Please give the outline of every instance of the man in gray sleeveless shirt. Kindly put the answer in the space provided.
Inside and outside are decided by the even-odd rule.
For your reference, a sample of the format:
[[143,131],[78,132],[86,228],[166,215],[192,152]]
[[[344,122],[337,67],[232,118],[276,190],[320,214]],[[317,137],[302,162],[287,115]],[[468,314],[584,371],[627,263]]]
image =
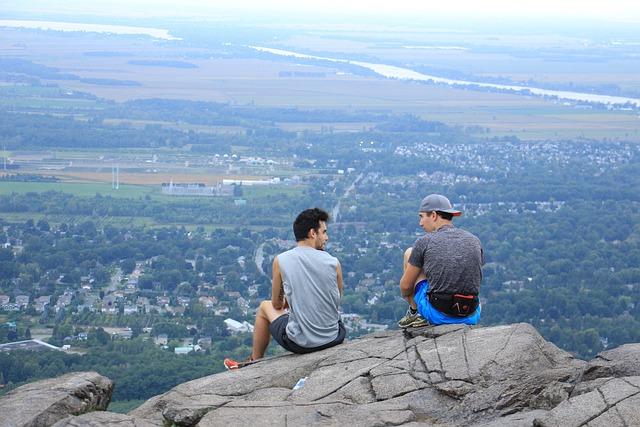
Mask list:
[[331,347],[343,342],[346,332],[338,312],[339,301],[343,291],[343,278],[339,261],[323,250],[328,240],[327,228],[328,213],[318,208],[302,211],[294,221],[293,228],[297,243],[296,247],[280,254],[273,259],[272,294],[271,300],[263,301],[258,308],[254,329],[252,354],[245,362],[239,362],[229,359],[224,359],[224,364],[227,369],[237,369],[254,360],[262,358],[269,344],[270,335],[284,348],[295,353],[307,353]]
[[403,276],[400,281],[401,295],[410,304],[406,314],[398,323],[400,327],[416,327],[430,325],[459,323],[473,325],[479,322],[481,309],[478,298],[484,261],[483,250],[479,239],[471,233],[454,227],[452,218],[463,213],[454,209],[447,197],[437,194],[431,194],[422,200],[419,211],[420,225],[427,233],[415,242],[414,246],[405,252]]

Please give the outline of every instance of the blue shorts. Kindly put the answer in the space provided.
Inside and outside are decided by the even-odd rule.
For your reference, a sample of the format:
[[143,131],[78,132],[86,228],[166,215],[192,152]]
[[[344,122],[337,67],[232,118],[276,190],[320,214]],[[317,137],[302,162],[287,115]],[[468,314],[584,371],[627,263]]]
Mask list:
[[474,313],[466,317],[455,317],[449,316],[439,311],[431,305],[428,298],[429,284],[427,280],[422,280],[416,284],[414,292],[414,301],[416,302],[418,310],[422,317],[432,325],[449,324],[460,324],[475,325],[480,321],[481,309],[480,304]]

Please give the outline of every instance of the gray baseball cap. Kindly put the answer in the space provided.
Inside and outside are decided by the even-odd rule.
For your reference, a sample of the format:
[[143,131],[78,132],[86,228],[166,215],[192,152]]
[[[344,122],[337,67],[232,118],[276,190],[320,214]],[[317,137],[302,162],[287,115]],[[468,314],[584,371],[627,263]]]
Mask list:
[[422,199],[420,206],[420,212],[427,212],[436,211],[448,213],[452,214],[454,216],[462,216],[462,211],[454,210],[448,198],[442,195],[436,194],[431,194]]

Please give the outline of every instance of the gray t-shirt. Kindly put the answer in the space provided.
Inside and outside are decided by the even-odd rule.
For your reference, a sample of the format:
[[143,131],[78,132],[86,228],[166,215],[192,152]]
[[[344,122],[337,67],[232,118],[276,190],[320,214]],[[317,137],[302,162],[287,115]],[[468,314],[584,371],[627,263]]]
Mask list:
[[430,293],[449,293],[478,294],[482,277],[482,272],[481,268],[484,263],[484,258],[480,240],[474,235],[466,231],[456,228],[452,225],[445,225],[434,232],[430,232],[415,241],[408,263],[423,270],[429,284]]
[[338,311],[340,296],[337,280],[337,270],[338,260],[326,252],[305,246],[298,246],[277,256],[283,283],[284,292],[290,307],[288,324],[286,329],[288,338],[302,347],[311,348],[326,344],[334,340],[338,334],[338,322],[340,318]]

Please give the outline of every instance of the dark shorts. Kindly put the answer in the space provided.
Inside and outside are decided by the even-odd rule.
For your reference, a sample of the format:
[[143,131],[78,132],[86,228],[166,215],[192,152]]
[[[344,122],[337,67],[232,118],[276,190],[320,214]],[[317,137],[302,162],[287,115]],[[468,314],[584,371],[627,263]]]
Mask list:
[[270,332],[272,336],[278,343],[281,346],[287,350],[299,354],[309,353],[326,349],[342,343],[344,341],[346,334],[346,329],[340,320],[338,323],[339,328],[338,332],[338,336],[332,341],[326,344],[317,347],[309,348],[300,346],[289,339],[286,333],[286,328],[289,316],[288,314],[283,314],[272,322],[269,327]]

